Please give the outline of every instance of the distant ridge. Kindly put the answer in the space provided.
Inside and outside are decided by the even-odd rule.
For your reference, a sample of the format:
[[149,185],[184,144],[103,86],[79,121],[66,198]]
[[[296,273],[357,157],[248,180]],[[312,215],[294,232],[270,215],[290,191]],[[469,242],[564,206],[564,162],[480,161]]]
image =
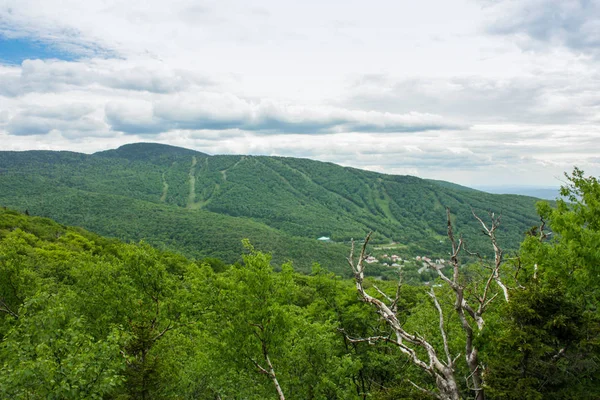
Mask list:
[[446,181],[430,179],[427,179],[427,181],[431,182],[444,187],[452,189],[467,191],[476,192],[481,190],[461,185]]
[[556,200],[560,195],[560,187],[547,187],[525,186],[482,186],[477,189],[485,192],[495,194],[508,194],[526,196],[534,197],[547,200]]
[[140,142],[138,143],[125,144],[116,149],[97,152],[92,155],[96,156],[105,157],[123,158],[131,160],[155,160],[166,157],[179,156],[207,156],[207,154],[197,151],[181,147],[158,143]]

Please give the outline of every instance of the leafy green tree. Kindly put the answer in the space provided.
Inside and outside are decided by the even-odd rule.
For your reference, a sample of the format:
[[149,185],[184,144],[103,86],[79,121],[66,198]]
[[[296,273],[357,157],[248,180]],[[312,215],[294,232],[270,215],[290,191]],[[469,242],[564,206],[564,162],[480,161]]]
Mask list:
[[350,398],[352,389],[351,372],[357,369],[356,361],[345,354],[335,322],[320,313],[322,304],[315,301],[316,296],[311,277],[294,274],[291,265],[284,265],[281,272],[274,273],[270,255],[257,251],[246,241],[249,253],[243,256],[243,264],[232,266],[216,278],[218,293],[214,300],[214,319],[211,323],[216,334],[206,350],[214,361],[210,365],[220,364],[217,368],[219,376],[199,380],[219,382],[220,387],[212,386],[210,390],[223,398],[243,398],[340,399]]
[[18,321],[8,333],[0,346],[0,394],[1,398],[26,399],[98,399],[115,392],[124,383],[122,372],[125,366],[125,361],[119,351],[123,338],[119,329],[113,328],[106,338],[98,340],[87,333],[88,322],[83,317],[72,314],[68,303],[74,302],[73,293],[62,293],[57,295],[40,294],[28,299],[21,309]]
[[487,350],[489,383],[493,394],[498,398],[565,399],[600,398],[597,382],[600,378],[600,315],[598,309],[600,252],[600,185],[596,177],[587,177],[576,167],[571,175],[566,175],[568,182],[560,191],[564,199],[558,199],[554,208],[548,203],[537,204],[543,224],[531,230],[522,245],[518,266],[521,289],[513,292],[515,300],[500,313],[493,340]]
[[484,349],[483,354],[485,359],[487,382],[492,398],[507,399],[586,399],[597,398],[599,394],[596,383],[598,379],[598,320],[585,312],[579,303],[566,292],[566,286],[561,282],[556,280],[544,281],[541,277],[535,282],[531,282],[525,289],[514,291],[512,301],[501,311],[498,320],[491,322],[486,336],[481,339]]

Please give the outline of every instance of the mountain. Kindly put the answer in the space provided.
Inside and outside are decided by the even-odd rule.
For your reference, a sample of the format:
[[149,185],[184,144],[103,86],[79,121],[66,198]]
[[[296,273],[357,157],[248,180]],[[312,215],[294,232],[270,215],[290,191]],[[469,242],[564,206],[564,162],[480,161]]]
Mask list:
[[[71,152],[36,151],[0,152],[0,204],[55,219],[62,223],[80,226],[101,234],[128,240],[145,240],[156,246],[173,249],[193,257],[219,257],[228,262],[235,262],[242,251],[241,238],[249,238],[260,250],[271,251],[277,264],[291,258],[297,268],[307,271],[315,260],[333,271],[344,271],[349,239],[362,239],[369,230],[375,231],[375,243],[396,243],[406,253],[447,254],[445,208],[450,206],[457,232],[464,234],[474,248],[485,247],[479,228],[471,213],[471,207],[484,217],[487,210],[504,214],[499,238],[506,248],[515,249],[522,239],[522,233],[537,222],[534,206],[536,198],[511,195],[494,195],[445,182],[425,180],[410,176],[388,175],[305,159],[280,157],[230,155],[210,155],[178,147],[147,143],[138,143],[89,155]],[[330,237],[334,243],[323,243],[316,239],[323,236]]]

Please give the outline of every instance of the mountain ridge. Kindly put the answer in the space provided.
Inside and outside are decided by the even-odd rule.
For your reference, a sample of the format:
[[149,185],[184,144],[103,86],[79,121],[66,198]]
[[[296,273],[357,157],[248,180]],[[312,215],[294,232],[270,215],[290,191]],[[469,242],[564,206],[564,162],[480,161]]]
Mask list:
[[[376,231],[375,243],[404,243],[411,252],[445,253],[445,207],[451,208],[457,231],[481,243],[471,210],[504,212],[505,224],[499,234],[508,248],[516,249],[522,238],[521,234],[537,222],[534,206],[536,199],[488,194],[446,182],[433,181],[405,175],[388,175],[301,158],[234,155],[211,155],[175,146],[147,143],[138,143],[91,154],[68,152],[0,152],[0,204],[28,210],[36,214],[45,213],[59,221],[123,239],[141,239],[195,256],[234,254],[239,257],[239,233],[247,232],[251,240],[268,245],[269,241],[279,244],[270,248],[278,262],[290,257],[306,271],[312,261],[320,261],[331,267],[334,260],[302,259],[303,255],[293,249],[295,241],[306,252],[341,258],[338,263],[343,264],[341,243],[346,243],[352,238],[361,238],[369,231]],[[161,213],[170,215],[188,229],[196,229],[199,236],[195,244],[210,247],[192,251],[194,240],[176,241],[164,230],[145,225],[141,232],[136,232],[127,222]],[[200,236],[216,234],[217,220],[230,230],[220,243],[202,241]],[[321,236],[331,237],[337,244],[316,243]],[[125,217],[127,206],[139,214],[141,218]],[[77,197],[94,199],[87,208]],[[203,221],[206,227],[195,225],[192,221]],[[175,226],[175,237],[183,237]],[[102,199],[113,207],[102,206]],[[306,240],[315,242],[314,249]],[[79,219],[73,215],[89,215]],[[219,246],[230,250],[222,252]]]

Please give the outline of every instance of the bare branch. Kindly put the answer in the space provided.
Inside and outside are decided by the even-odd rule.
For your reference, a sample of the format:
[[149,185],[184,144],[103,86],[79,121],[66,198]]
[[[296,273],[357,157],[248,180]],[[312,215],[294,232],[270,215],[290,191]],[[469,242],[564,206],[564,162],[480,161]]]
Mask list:
[[[415,365],[434,378],[439,390],[447,399],[458,400],[460,396],[454,373],[453,367],[441,362],[434,347],[420,335],[408,333],[401,325],[395,312],[399,290],[397,288],[396,300],[392,302],[392,308],[380,300],[368,294],[363,286],[364,276],[364,262],[367,245],[371,237],[371,233],[365,238],[358,261],[354,259],[354,247],[353,245],[348,260],[351,264],[355,277],[356,288],[363,302],[373,305],[395,334],[396,340],[392,341],[390,337],[374,337],[363,339],[346,338],[352,342],[364,341],[372,343],[378,339],[395,344],[401,352],[408,356]],[[427,354],[428,362],[423,361],[417,354],[415,347],[419,347]],[[385,299],[391,300],[386,294]],[[455,247],[460,250],[460,244]]]
[[354,262],[354,257],[355,243],[354,239],[351,239],[351,248],[349,258],[348,256],[347,260],[354,274],[357,274],[358,272],[356,269]]
[[[259,332],[255,330],[253,333],[255,334],[260,342],[264,360],[267,363],[268,369],[264,368],[257,362],[251,358],[250,359],[259,370],[260,372],[269,376],[275,387],[278,394],[279,400],[286,400],[282,389],[277,379],[275,371],[270,359],[267,344],[264,338],[260,336]],[[264,333],[264,327],[262,324],[252,323],[248,323],[252,326],[256,327],[259,331]]]
[[443,273],[440,266],[436,264],[434,264],[426,260],[424,262],[428,268],[434,270],[442,280],[455,290],[458,288],[456,281],[452,280],[443,274]]
[[507,303],[509,300],[509,296],[508,289],[502,281],[500,277],[499,271],[503,261],[503,254],[502,249],[498,246],[495,233],[500,223],[501,216],[495,217],[494,213],[490,213],[491,219],[491,224],[489,228],[478,215],[472,210],[472,214],[480,223],[482,225],[484,234],[489,237],[494,251],[494,263],[492,275],[491,277],[501,289]]
[[[509,302],[509,290],[500,277],[500,269],[504,262],[502,250],[498,244],[496,234],[502,217],[489,212],[491,223],[487,224],[472,210],[473,217],[481,224],[483,234],[488,237],[494,251],[493,263],[486,263],[480,253],[468,251],[462,237],[455,237],[450,211],[447,207],[447,235],[451,245],[451,258],[452,276],[448,276],[442,271],[443,265],[438,265],[427,260],[423,260],[424,265],[435,272],[441,281],[450,287],[454,293],[454,308],[464,333],[465,347],[464,355],[471,374],[466,377],[467,385],[474,393],[476,400],[484,400],[483,366],[479,363],[474,330],[472,326],[476,324],[480,331],[485,323],[483,316],[487,308],[501,292],[504,296],[505,301]],[[409,333],[401,325],[398,319],[397,308],[400,295],[401,280],[399,280],[394,299],[374,285],[375,289],[384,301],[369,295],[363,287],[366,249],[371,233],[365,238],[358,260],[354,257],[355,246],[354,241],[348,260],[354,273],[357,291],[362,301],[373,305],[392,331],[395,336],[375,336],[357,339],[345,336],[350,343],[367,342],[372,344],[379,341],[395,344],[418,367],[435,379],[437,390],[437,394],[410,382],[422,392],[440,399],[459,399],[460,395],[455,376],[455,363],[459,356],[452,357],[445,325],[443,310],[436,295],[435,290],[431,288],[429,294],[438,313],[438,323],[446,361],[441,362],[435,348],[423,337],[416,333]],[[486,271],[486,277],[482,284],[474,286],[473,292],[467,290],[461,280],[461,265],[459,258],[461,251],[478,258]],[[427,355],[427,359],[420,359],[416,351]],[[495,285],[499,287],[499,292],[492,289]]]
[[435,306],[438,312],[439,318],[439,329],[442,337],[444,349],[447,359],[447,364],[450,368],[452,365],[452,358],[450,354],[447,335],[444,326],[444,321],[443,312],[435,294],[433,287],[431,287],[429,295],[433,300]]
[[403,281],[402,271],[400,269],[399,271],[398,282],[397,284],[395,296],[394,300],[391,305],[391,307],[390,307],[395,314],[397,314],[398,310],[398,304],[400,297],[400,292]]
[[484,303],[483,304],[481,311],[481,313],[483,313],[487,307],[498,295],[498,293],[495,294],[489,299]]
[[170,320],[166,328],[160,332],[157,336],[156,336],[151,340],[155,341],[159,339],[167,332],[173,328],[171,321]]
[[372,345],[377,342],[382,341],[396,344],[395,343],[389,336],[373,336],[365,338],[353,338],[349,336],[344,333],[345,336],[348,341],[352,343],[367,343],[371,345]]
[[269,375],[273,383],[276,388],[277,393],[280,400],[285,400],[285,397],[282,389],[276,377],[274,369],[269,357],[267,353],[265,353],[264,357],[268,365],[270,374]]
[[269,370],[268,372],[265,368],[264,368],[255,360],[249,357],[250,361],[254,364],[259,371],[261,373],[270,376]]
[[442,397],[436,393],[421,387],[410,380],[407,380],[408,382],[414,386],[414,387],[428,395],[434,397],[438,399],[443,400],[443,397]]
[[554,362],[555,362],[565,354],[566,349],[567,348],[563,347],[552,357],[551,361]]
[[373,288],[383,297],[392,304],[394,303],[394,300],[389,296],[381,290],[375,285],[373,285]]

